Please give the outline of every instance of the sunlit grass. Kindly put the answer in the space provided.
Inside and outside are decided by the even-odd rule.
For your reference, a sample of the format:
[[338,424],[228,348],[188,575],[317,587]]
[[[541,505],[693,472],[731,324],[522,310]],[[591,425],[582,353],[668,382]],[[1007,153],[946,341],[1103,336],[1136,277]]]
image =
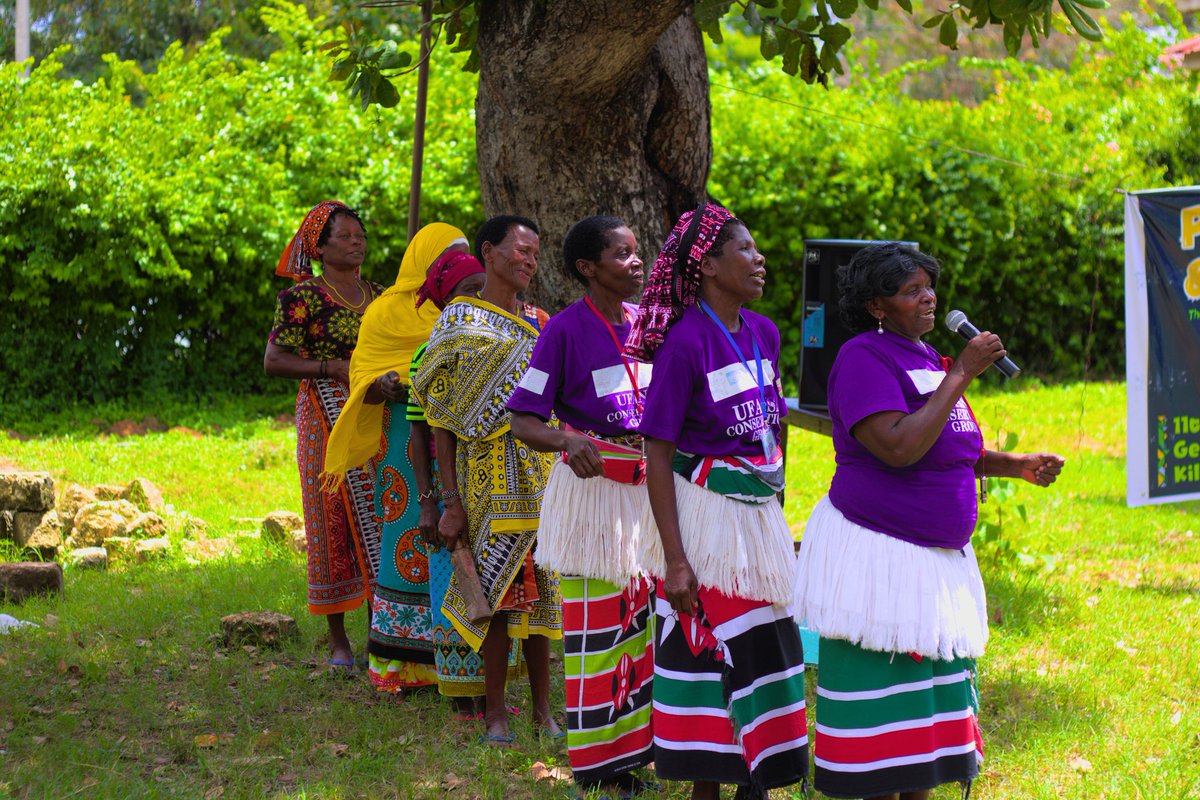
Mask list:
[[[529,777],[533,762],[566,765],[565,754],[529,733],[527,716],[516,719],[517,747],[505,753],[483,749],[471,724],[455,723],[436,696],[418,696],[398,705],[376,695],[363,679],[337,681],[323,672],[322,622],[305,613],[303,560],[294,555],[249,542],[240,557],[191,566],[178,556],[164,563],[108,573],[68,571],[66,595],[0,610],[44,625],[0,640],[0,797],[462,797],[567,798],[569,788]],[[987,759],[972,796],[988,798],[1183,798],[1200,796],[1200,724],[1194,703],[1200,692],[1200,638],[1194,633],[1200,587],[1196,503],[1128,509],[1124,503],[1124,386],[1094,383],[972,395],[972,405],[992,444],[1011,430],[1021,437],[1017,449],[1055,450],[1068,462],[1060,482],[1046,491],[1022,485],[1011,500],[982,507],[984,515],[1005,514],[1004,537],[1028,564],[988,547],[980,551],[993,619],[989,653],[978,663]],[[33,438],[0,440],[0,462],[51,472],[61,481],[121,483],[140,475],[155,481],[175,508],[209,520],[211,536],[235,531],[240,518],[299,507],[292,427],[275,417],[289,409],[285,398],[264,402],[221,401],[208,409],[106,409],[14,429]],[[795,430],[790,435],[787,516],[797,534],[833,472],[830,440]],[[210,639],[222,614],[255,609],[282,610],[300,622],[301,640],[279,651],[220,650]],[[95,433],[123,416],[138,420],[150,412],[168,425],[193,429],[120,439]],[[356,644],[364,639],[365,615],[349,616]],[[523,680],[509,699],[528,708]],[[664,796],[685,798],[685,786],[671,784]],[[198,746],[196,737],[218,736],[214,747]],[[941,800],[959,796],[949,786],[935,794]],[[1027,507],[1027,523],[1012,512],[1017,503]],[[776,800],[799,793],[776,790]]]

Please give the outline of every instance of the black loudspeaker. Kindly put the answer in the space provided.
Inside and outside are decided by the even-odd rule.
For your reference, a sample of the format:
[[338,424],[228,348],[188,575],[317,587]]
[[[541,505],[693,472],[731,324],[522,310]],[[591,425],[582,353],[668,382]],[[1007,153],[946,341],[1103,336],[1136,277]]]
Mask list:
[[[825,412],[827,408],[827,391],[828,377],[838,350],[853,334],[842,323],[838,308],[836,269],[849,262],[856,252],[866,246],[878,242],[865,240],[807,239],[804,243],[803,278],[803,343],[799,367],[799,406],[803,409]],[[919,250],[916,242],[902,242],[903,244]]]

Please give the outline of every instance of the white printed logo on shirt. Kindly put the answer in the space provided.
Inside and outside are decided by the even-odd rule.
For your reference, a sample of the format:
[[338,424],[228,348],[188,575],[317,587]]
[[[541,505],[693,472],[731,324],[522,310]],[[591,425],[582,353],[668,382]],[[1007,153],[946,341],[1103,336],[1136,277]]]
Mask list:
[[[592,378],[597,398],[601,398],[624,392],[633,392],[633,387],[624,364],[620,364],[592,371]],[[629,364],[631,369],[636,370],[636,374],[640,391],[644,392],[652,377],[652,364],[637,362]]]
[[933,393],[940,385],[945,376],[943,371],[928,369],[914,369],[907,370],[907,374],[912,382],[918,393],[923,395]]
[[[745,363],[734,362],[707,373],[708,386],[713,402],[718,402],[746,391],[758,391],[756,363],[751,362]],[[776,377],[773,366],[769,360],[762,361],[764,383],[772,384]]]
[[530,367],[526,372],[519,383],[517,387],[538,395],[543,394],[550,375],[546,372],[536,368]]

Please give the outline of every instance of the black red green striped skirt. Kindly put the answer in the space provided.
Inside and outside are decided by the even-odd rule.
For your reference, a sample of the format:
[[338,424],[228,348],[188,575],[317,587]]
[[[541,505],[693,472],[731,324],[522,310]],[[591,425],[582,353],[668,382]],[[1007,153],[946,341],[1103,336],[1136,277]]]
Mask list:
[[653,596],[648,580],[635,577],[622,588],[601,579],[561,576],[560,584],[563,600],[565,695],[568,729],[568,755],[576,785],[585,788],[613,782],[632,770],[649,764],[653,759],[651,716],[653,661],[650,603]]
[[821,638],[819,644],[815,753],[815,788],[833,798],[859,798],[932,788],[945,783],[971,781],[978,775],[983,754],[983,742],[977,720],[978,703],[972,659],[939,660],[907,654],[867,651],[844,640]]
[[710,781],[769,789],[802,782],[808,771],[807,725],[805,709],[803,653],[797,626],[785,608],[767,602],[731,597],[703,586],[698,590],[702,609],[699,618],[675,613],[667,601],[660,582],[658,586],[653,716],[656,772],[661,779]]

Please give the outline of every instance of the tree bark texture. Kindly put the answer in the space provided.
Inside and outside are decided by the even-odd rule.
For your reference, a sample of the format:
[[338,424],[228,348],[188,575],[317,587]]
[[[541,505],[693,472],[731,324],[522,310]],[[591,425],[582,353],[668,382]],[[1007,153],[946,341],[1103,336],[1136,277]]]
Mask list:
[[611,214],[625,219],[639,240],[639,252],[649,268],[676,218],[703,200],[712,154],[707,68],[702,38],[685,0],[577,0],[545,3],[526,0],[488,0],[482,4],[478,39],[480,76],[476,105],[477,157],[486,214],[511,213],[532,217],[541,227],[539,269],[528,297],[553,313],[581,295],[583,289],[563,271],[561,245],[570,224],[592,214]]

